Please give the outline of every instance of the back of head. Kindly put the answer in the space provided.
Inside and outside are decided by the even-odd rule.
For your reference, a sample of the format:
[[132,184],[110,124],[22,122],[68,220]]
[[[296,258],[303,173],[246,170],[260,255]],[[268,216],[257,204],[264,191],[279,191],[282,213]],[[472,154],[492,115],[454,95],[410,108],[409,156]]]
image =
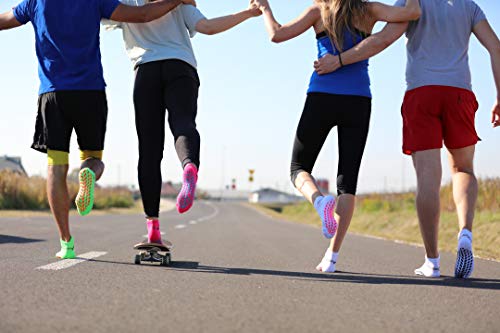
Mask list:
[[365,17],[367,10],[367,4],[366,0],[319,0],[318,3],[321,9],[321,12],[323,23],[327,32],[332,38],[335,45],[339,51],[343,51],[344,41],[344,32],[347,30],[353,32],[355,29],[355,22],[357,22]]

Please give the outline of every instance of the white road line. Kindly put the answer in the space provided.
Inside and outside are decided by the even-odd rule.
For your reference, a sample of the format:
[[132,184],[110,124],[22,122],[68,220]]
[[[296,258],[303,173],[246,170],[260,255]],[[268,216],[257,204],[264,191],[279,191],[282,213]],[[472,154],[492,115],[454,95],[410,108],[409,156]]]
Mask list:
[[176,229],[183,229],[187,227],[187,226],[183,224],[179,224],[173,227]]
[[38,270],[60,270],[68,268],[78,264],[104,255],[108,253],[107,252],[103,252],[91,251],[93,252],[88,252],[78,256],[77,258],[73,259],[66,259],[36,268]]
[[201,218],[198,218],[197,221],[200,222],[206,221],[211,219],[218,215],[219,211],[219,210],[216,206],[209,202],[205,202],[203,203],[211,207],[213,210],[212,214],[209,215]]
[[192,225],[193,225],[197,224],[197,221],[195,220],[193,220],[188,223]]

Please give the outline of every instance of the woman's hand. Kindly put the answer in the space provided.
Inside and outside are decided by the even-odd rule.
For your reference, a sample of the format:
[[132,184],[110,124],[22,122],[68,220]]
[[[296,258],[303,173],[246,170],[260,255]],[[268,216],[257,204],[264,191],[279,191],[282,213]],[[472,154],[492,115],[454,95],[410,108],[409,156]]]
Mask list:
[[500,125],[500,100],[499,98],[493,108],[492,113],[492,123],[494,128],[499,127]]
[[252,0],[251,3],[258,7],[261,11],[263,11],[270,8],[268,0]]
[[252,17],[256,17],[262,15],[262,12],[259,5],[256,0],[251,0],[248,9],[247,9],[248,11]]

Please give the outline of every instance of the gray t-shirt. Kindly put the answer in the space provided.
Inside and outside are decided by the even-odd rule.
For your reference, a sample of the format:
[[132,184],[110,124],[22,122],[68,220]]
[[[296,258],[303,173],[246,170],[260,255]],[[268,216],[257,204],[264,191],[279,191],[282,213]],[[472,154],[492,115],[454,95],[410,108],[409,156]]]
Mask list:
[[[486,19],[485,15],[478,5],[472,0],[420,0],[422,14],[419,20],[410,22],[406,35],[408,39],[407,44],[407,64],[406,77],[408,90],[430,85],[438,85],[449,86],[472,90],[471,77],[468,61],[468,51],[470,38],[474,26],[481,21]],[[402,6],[406,5],[406,0],[398,0],[395,5]]]
[[[108,30],[122,28],[127,53],[134,66],[150,62],[171,59],[176,59],[184,61],[196,68],[197,65],[190,39],[196,32],[195,27],[198,22],[206,17],[195,7],[190,5],[180,5],[162,17],[154,21],[147,23],[136,24],[128,23],[120,23],[107,20],[102,21]],[[119,0],[124,4],[134,6],[140,6],[145,4],[145,0]]]

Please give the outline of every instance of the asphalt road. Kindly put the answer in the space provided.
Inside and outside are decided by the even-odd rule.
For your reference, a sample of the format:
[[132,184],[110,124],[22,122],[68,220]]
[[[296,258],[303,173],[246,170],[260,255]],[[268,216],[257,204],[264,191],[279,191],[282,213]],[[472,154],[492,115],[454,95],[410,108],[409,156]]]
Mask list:
[[474,279],[458,280],[452,278],[454,254],[442,253],[442,273],[449,276],[431,280],[413,276],[413,269],[422,263],[423,253],[421,248],[353,235],[348,237],[337,266],[341,273],[323,274],[314,270],[327,245],[318,228],[270,219],[249,207],[239,204],[198,202],[189,214],[165,213],[162,218],[166,238],[174,243],[172,267],[133,264],[134,251],[131,247],[142,239],[146,227],[140,216],[96,216],[72,218],[72,228],[78,254],[95,259],[78,261],[75,265],[57,270],[39,268],[58,261],[52,257],[59,247],[54,222],[48,218],[0,218],[0,332],[333,332],[500,332],[500,263],[477,259]]

